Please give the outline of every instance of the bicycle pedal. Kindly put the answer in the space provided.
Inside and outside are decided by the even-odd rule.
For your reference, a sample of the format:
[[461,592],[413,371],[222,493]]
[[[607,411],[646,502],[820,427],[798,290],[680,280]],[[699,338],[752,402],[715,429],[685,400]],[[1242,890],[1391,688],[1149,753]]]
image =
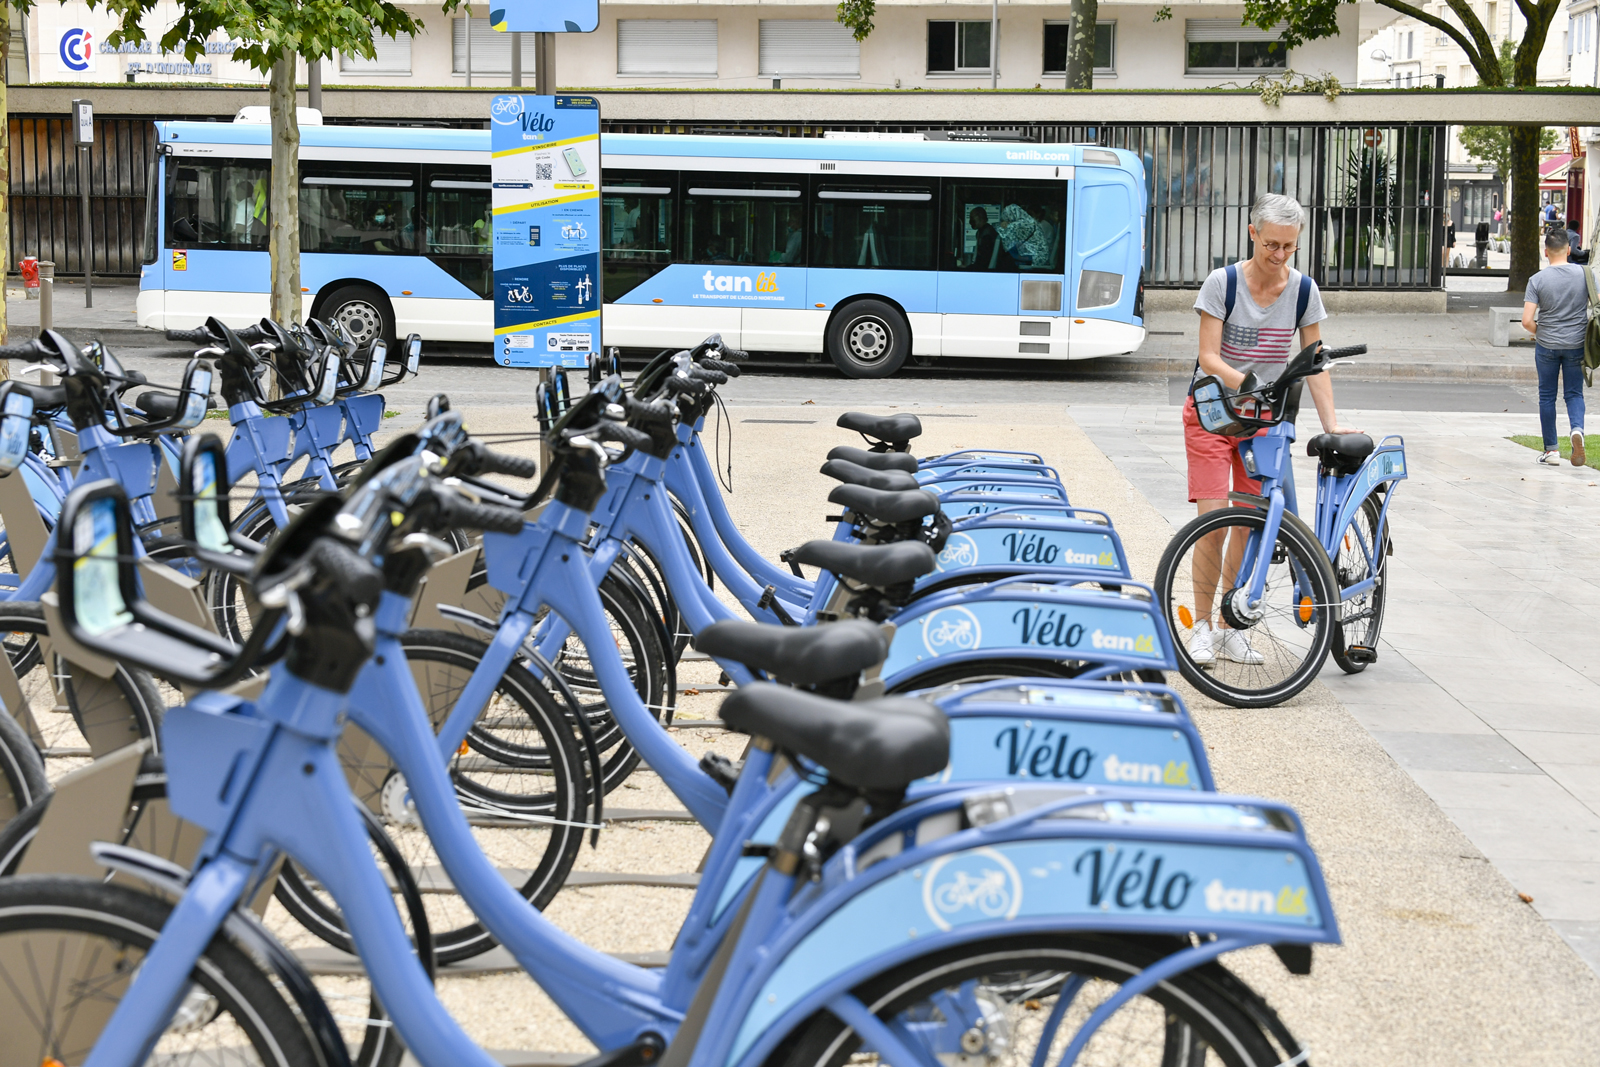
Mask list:
[[1346,648],[1346,658],[1357,664],[1370,664],[1377,662],[1378,654],[1376,649],[1369,646],[1351,645]]
[[588,1060],[583,1061],[576,1067],[646,1067],[657,1062],[666,1049],[666,1043],[658,1034],[646,1033],[633,1043],[601,1054]]

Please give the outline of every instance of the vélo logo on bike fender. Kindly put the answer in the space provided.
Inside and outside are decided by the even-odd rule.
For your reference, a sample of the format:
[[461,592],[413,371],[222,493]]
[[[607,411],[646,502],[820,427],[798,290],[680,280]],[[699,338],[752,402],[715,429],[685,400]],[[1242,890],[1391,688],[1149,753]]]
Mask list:
[[934,611],[923,620],[922,638],[925,648],[934,657],[977,649],[981,644],[981,624],[974,613],[963,607],[947,607]]
[[961,533],[954,533],[949,538],[944,549],[936,559],[936,570],[941,573],[949,569],[969,567],[977,564],[980,554],[976,542],[968,535]]
[[923,901],[926,913],[939,930],[949,930],[953,925],[1016,917],[1022,904],[1023,888],[1017,869],[1005,855],[991,848],[980,848],[974,850],[941,857],[930,865],[923,880]]

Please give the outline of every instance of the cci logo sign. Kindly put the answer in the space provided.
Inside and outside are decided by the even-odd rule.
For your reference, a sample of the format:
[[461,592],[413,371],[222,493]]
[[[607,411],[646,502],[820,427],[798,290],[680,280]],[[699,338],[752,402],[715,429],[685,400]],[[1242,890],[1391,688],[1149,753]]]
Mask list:
[[59,37],[57,51],[62,70],[73,73],[89,72],[95,70],[95,55],[91,46],[92,33],[83,27],[73,27],[62,30]]

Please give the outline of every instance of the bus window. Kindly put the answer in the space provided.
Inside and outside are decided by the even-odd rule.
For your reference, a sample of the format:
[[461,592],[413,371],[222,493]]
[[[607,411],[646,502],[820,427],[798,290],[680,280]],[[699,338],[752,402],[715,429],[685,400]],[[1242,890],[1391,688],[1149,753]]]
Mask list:
[[998,272],[1062,273],[1063,253],[1062,223],[1066,201],[1066,183],[1058,181],[988,182],[950,182],[945,186],[950,269]]
[[876,183],[869,180],[840,184],[830,182],[817,185],[810,264],[817,267],[932,270],[936,265],[936,183],[886,179]]
[[805,267],[804,224],[801,187],[798,182],[773,182],[742,175],[685,175],[683,247],[679,249],[679,262]]
[[301,253],[413,254],[417,247],[417,217],[416,178],[414,168],[402,166],[363,166],[303,164],[300,195]]
[[615,301],[670,264],[672,259],[673,219],[673,184],[677,174],[666,172],[638,175],[607,171],[602,188],[601,227],[605,299]]
[[478,175],[471,174],[435,175],[429,179],[427,199],[427,253],[432,254],[463,255],[490,255],[492,231],[491,204],[491,183],[486,173]]
[[169,157],[166,164],[171,170],[167,202],[167,246],[175,249],[266,250],[268,243],[268,162],[253,160],[191,160],[186,157]]

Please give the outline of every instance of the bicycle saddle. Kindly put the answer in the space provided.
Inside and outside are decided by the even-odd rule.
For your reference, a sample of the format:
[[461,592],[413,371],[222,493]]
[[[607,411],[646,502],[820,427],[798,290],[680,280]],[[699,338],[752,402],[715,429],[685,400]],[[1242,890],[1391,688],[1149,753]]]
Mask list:
[[893,524],[915,520],[936,514],[939,510],[938,498],[928,490],[887,491],[856,485],[841,485],[832,490],[827,498],[829,502],[839,504],[851,511],[882,522]]
[[922,434],[922,426],[919,417],[907,413],[888,416],[878,416],[857,412],[847,412],[838,418],[836,425],[884,442],[897,450],[902,450],[909,440]]
[[820,469],[821,473],[842,482],[885,491],[902,491],[913,490],[919,487],[915,477],[902,471],[887,470],[883,471],[872,470],[841,459],[829,459]]
[[886,589],[914,579],[935,570],[937,556],[928,545],[920,541],[903,541],[886,544],[866,545],[828,540],[813,540],[781,554],[782,561],[816,566],[842,577],[848,577],[880,589]]
[[1325,434],[1314,435],[1307,443],[1307,455],[1318,458],[1323,466],[1339,476],[1353,474],[1360,466],[1363,460],[1373,452],[1375,446],[1372,438],[1365,434]]
[[887,642],[878,626],[860,620],[847,620],[820,626],[800,628],[760,624],[738,620],[722,620],[707,627],[693,638],[694,648],[709,655],[742,663],[788,684],[809,686],[851,677],[882,662],[887,653]]
[[180,396],[172,394],[148,391],[139,395],[135,401],[135,407],[153,420],[172,418],[178,414],[180,407]]
[[900,471],[913,474],[918,470],[917,460],[908,453],[876,453],[849,446],[836,446],[827,455],[827,459],[844,461],[877,471]]
[[66,394],[64,386],[59,385],[49,386],[33,385],[12,378],[12,389],[33,399],[36,411],[61,407],[65,404]]
[[765,684],[741,686],[722,703],[720,717],[733,730],[769,739],[780,749],[800,755],[825,767],[833,781],[867,792],[899,792],[916,780],[943,770],[949,759],[950,731],[946,716],[928,702],[906,698],[888,698],[856,702],[835,701],[801,691]]

